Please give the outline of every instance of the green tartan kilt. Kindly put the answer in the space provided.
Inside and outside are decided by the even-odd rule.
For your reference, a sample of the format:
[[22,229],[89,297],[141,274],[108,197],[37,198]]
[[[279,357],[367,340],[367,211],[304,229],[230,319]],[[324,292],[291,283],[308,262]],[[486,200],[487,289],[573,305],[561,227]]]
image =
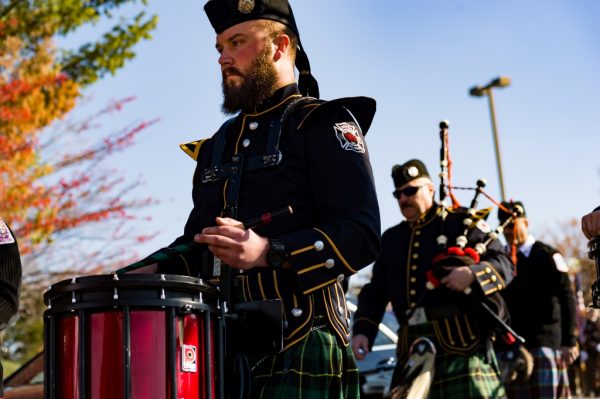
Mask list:
[[304,398],[320,398],[343,399],[359,398],[359,379],[358,370],[350,346],[340,345],[336,340],[336,336],[325,327],[311,332],[302,340],[283,352],[269,356],[257,364],[251,372],[252,377],[251,398],[283,398],[287,399]]
[[403,356],[399,356],[396,373],[397,375],[408,359],[405,357],[407,349],[416,338],[424,336],[430,339],[436,347],[437,353],[435,360],[435,371],[428,398],[433,399],[443,398],[448,399],[481,398],[489,399],[506,398],[506,392],[500,380],[499,366],[493,349],[488,355],[483,344],[470,353],[462,355],[444,352],[439,343],[431,323],[426,323],[417,327],[413,326],[408,328],[407,335],[402,334],[408,345],[403,352]]

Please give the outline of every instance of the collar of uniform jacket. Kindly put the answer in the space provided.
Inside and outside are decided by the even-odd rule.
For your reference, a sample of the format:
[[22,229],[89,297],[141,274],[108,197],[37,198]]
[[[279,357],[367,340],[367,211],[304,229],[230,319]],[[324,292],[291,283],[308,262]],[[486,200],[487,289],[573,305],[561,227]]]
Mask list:
[[428,223],[429,222],[438,215],[441,210],[441,207],[436,203],[434,203],[432,207],[416,221],[410,223],[411,228],[419,228],[423,225]]
[[293,83],[282,87],[275,91],[274,94],[256,108],[255,112],[243,112],[246,114],[256,114],[261,113],[269,109],[274,107],[291,96],[297,95],[300,96],[300,92],[296,83]]

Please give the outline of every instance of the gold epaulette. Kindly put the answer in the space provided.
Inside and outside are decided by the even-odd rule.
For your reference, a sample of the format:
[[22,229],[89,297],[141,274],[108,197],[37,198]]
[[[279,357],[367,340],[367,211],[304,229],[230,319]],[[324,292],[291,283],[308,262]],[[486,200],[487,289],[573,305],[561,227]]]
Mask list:
[[201,140],[193,141],[188,143],[182,144],[180,144],[180,148],[187,154],[195,161],[199,160],[198,159],[199,153],[201,148],[203,144],[209,140],[210,139],[203,139]]

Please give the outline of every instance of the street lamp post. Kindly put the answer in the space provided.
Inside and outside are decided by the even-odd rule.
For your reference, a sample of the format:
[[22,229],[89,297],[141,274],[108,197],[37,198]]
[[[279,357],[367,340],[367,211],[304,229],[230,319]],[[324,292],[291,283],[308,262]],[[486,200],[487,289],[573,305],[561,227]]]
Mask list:
[[498,77],[485,86],[483,87],[479,86],[475,86],[470,89],[470,95],[477,97],[481,97],[485,95],[488,97],[494,142],[497,165],[498,175],[500,187],[501,197],[503,201],[506,200],[505,191],[502,168],[498,136],[496,121],[494,104],[492,90],[493,87],[506,87],[510,85],[510,79],[507,77]]

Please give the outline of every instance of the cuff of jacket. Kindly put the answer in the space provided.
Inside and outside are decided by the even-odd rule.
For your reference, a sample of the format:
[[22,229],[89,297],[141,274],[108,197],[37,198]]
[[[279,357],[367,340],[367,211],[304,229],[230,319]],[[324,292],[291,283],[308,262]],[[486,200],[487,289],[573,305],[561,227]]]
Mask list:
[[279,237],[284,243],[290,264],[294,271],[300,288],[305,295],[334,283],[344,281],[346,277],[356,272],[342,253],[332,238],[323,231],[315,228],[308,230],[304,230]]
[[369,346],[372,347],[376,336],[379,331],[379,327],[378,323],[368,318],[364,317],[360,317],[353,320],[352,331],[353,336],[364,335],[368,337],[369,341]]
[[472,265],[471,267],[477,283],[485,296],[492,294],[505,288],[506,286],[504,279],[502,277],[490,262],[484,261],[480,263]]

